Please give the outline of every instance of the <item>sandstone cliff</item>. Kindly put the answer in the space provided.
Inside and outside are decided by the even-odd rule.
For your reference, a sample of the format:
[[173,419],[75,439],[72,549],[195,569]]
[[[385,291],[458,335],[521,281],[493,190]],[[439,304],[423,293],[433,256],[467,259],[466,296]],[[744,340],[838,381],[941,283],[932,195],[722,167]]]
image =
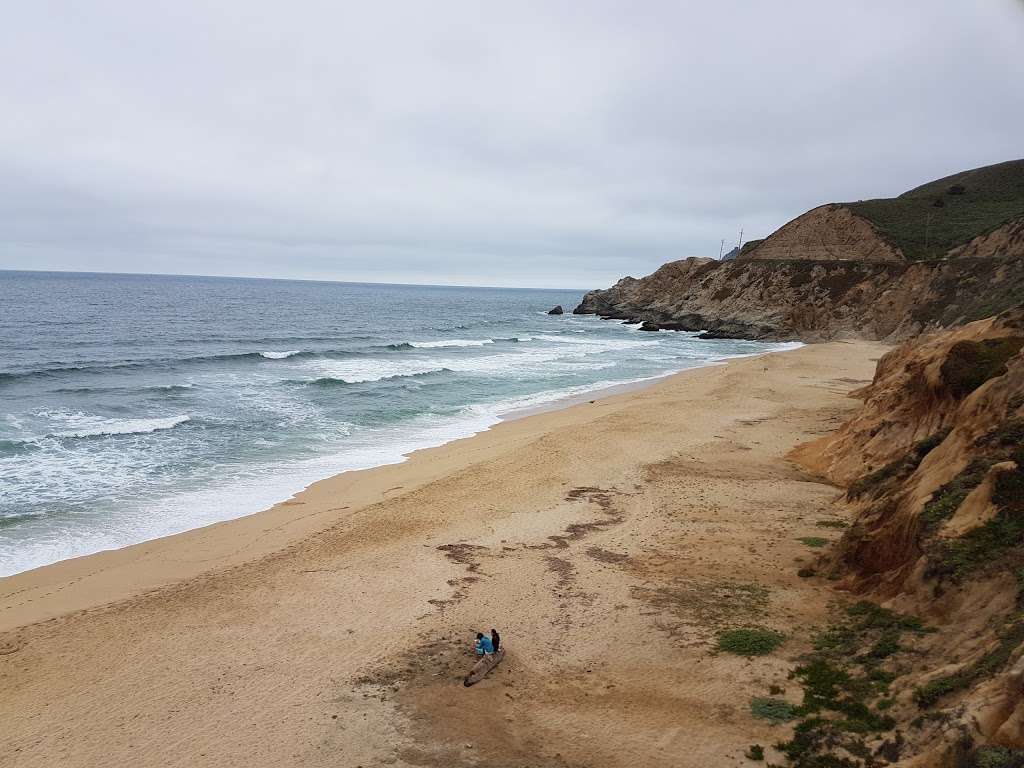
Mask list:
[[902,622],[916,630],[909,642],[900,639],[874,651],[873,674],[884,676],[887,691],[886,726],[899,728],[887,744],[892,763],[905,766],[1016,766],[1024,762],[1024,475],[1024,311],[1024,307],[950,331],[934,333],[895,348],[880,360],[872,383],[856,393],[865,403],[858,413],[834,434],[793,451],[793,459],[847,488],[841,503],[852,509],[855,522],[831,552],[821,558],[816,568],[843,589],[885,604],[889,616],[914,614],[924,623]]
[[668,263],[646,278],[625,278],[609,289],[589,292],[574,312],[637,322],[646,322],[677,330],[706,331],[712,335],[757,339],[800,339],[812,341],[848,338],[900,341],[928,329],[943,327],[987,317],[1024,299],[1024,257],[954,259],[932,262],[789,261],[745,259],[728,262],[694,258]]

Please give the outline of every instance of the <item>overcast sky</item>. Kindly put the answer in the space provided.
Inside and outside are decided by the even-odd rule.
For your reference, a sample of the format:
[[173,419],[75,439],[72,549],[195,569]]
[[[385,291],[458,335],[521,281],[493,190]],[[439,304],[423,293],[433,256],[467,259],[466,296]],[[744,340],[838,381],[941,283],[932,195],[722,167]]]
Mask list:
[[855,2],[595,2],[339,2],[34,0],[6,5],[0,40],[0,268],[149,272],[456,284],[596,287],[686,256],[717,256],[722,237],[731,248],[742,225],[748,238],[763,236],[808,208],[823,202],[894,195],[919,183],[966,168],[1024,156],[1024,3],[1019,0],[859,0]]

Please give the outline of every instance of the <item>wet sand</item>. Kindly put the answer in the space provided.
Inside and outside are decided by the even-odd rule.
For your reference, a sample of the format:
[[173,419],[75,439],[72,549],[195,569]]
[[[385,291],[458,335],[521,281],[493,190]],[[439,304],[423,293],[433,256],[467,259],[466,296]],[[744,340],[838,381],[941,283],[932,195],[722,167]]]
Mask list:
[[[830,518],[836,490],[799,471],[783,457],[792,447],[834,428],[856,404],[845,394],[871,378],[881,345],[860,342],[825,344],[678,374],[647,387],[500,424],[483,434],[416,453],[406,463],[332,477],[263,513],[120,550],[73,560],[0,580],[0,754],[14,766],[475,766],[748,766],[741,754],[751,742],[770,746],[785,732],[749,715],[749,701],[775,683],[796,696],[785,676],[801,642],[792,639],[770,656],[749,660],[714,652],[715,634],[723,628],[760,625],[793,634],[822,620],[832,594],[826,585],[795,575],[813,555],[798,537],[836,535],[816,522]],[[509,653],[499,668],[474,688],[462,688],[474,633],[500,628]]]

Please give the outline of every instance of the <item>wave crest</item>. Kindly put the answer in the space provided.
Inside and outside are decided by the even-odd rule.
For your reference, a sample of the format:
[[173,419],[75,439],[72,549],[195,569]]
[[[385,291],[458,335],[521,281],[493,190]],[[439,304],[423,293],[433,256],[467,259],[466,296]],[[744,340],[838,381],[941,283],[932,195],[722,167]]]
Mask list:
[[80,421],[80,428],[54,433],[53,437],[68,438],[89,438],[93,437],[151,433],[157,431],[170,429],[190,421],[190,417],[186,415],[168,417],[143,419],[107,420],[98,418],[92,419],[84,419]]
[[456,347],[478,347],[494,343],[494,339],[487,339],[477,340],[457,339],[415,342],[410,342],[409,345],[414,348],[433,348]]
[[366,377],[354,376],[350,378],[343,378],[339,376],[323,376],[315,379],[290,382],[310,386],[324,387],[341,386],[347,386],[370,382],[394,381],[404,379],[414,379],[428,377],[440,374],[454,372],[448,368],[437,368],[429,370],[411,373],[398,373],[373,377]]

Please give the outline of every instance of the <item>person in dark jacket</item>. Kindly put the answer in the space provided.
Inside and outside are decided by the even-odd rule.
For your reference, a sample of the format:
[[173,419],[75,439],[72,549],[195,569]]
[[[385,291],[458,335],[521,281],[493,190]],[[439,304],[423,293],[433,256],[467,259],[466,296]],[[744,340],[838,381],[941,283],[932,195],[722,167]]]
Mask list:
[[494,652],[496,653],[499,651],[501,639],[497,629],[491,628],[491,639]]

